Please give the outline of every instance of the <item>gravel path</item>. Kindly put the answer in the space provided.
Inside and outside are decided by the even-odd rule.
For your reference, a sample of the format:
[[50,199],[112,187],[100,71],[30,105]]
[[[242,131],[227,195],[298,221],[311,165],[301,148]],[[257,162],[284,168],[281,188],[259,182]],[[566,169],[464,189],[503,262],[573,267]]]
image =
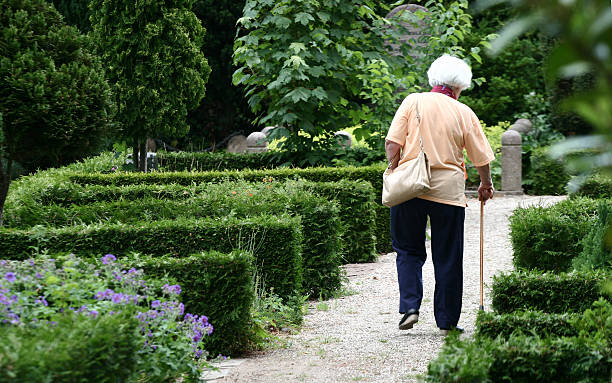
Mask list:
[[[311,302],[301,332],[288,336],[289,344],[287,348],[248,357],[231,369],[226,377],[215,381],[222,382],[280,382],[284,383],[303,382],[416,382],[418,376],[426,372],[428,363],[435,357],[444,342],[435,324],[432,305],[434,285],[433,268],[428,244],[428,259],[423,269],[424,295],[419,321],[412,330],[401,331],[396,327],[399,320],[397,278],[394,253],[381,256],[377,262],[368,264],[346,265],[349,282],[346,289],[354,294],[324,302]],[[490,281],[495,273],[512,269],[512,253],[508,235],[508,218],[517,206],[555,203],[564,197],[507,196],[496,198],[488,202],[485,208],[485,284]],[[463,309],[459,325],[466,329],[464,336],[473,336],[480,297],[479,290],[479,241],[480,203],[475,199],[470,199],[466,211],[465,232]],[[487,291],[485,286],[485,309],[490,309]]]

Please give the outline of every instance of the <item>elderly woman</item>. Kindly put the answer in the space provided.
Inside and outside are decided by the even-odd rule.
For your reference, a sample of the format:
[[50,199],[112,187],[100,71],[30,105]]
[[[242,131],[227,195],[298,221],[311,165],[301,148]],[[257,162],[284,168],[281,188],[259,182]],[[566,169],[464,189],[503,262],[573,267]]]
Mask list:
[[494,158],[494,154],[484,134],[478,118],[470,108],[457,100],[462,91],[470,86],[472,74],[468,65],[462,60],[445,54],[433,62],[427,73],[432,90],[426,93],[414,93],[405,98],[395,115],[386,137],[386,153],[391,169],[406,161],[417,157],[420,151],[420,138],[431,165],[431,191],[391,208],[391,229],[392,245],[397,254],[396,260],[400,295],[399,313],[403,315],[398,326],[402,330],[410,329],[417,322],[423,294],[422,279],[422,267],[426,259],[426,226],[428,216],[430,221],[432,258],[435,271],[434,316],[441,333],[446,334],[457,327],[462,307],[464,222],[466,202],[465,193],[465,169],[463,158],[463,149],[479,172],[481,182],[478,191],[479,199],[484,202],[493,197],[494,192],[489,165]]

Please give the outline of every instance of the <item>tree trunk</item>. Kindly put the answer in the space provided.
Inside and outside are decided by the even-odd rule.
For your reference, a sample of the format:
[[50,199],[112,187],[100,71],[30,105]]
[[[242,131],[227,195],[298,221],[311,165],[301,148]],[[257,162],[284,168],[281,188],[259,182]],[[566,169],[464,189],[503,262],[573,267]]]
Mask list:
[[138,170],[139,166],[139,142],[137,138],[134,138],[133,145],[132,150],[133,148],[132,156],[133,164]]
[[144,142],[140,142],[140,156],[139,161],[140,159],[140,165],[139,167],[140,171],[145,172],[147,171],[147,158],[146,141]]
[[8,193],[9,187],[11,180],[11,176],[12,160],[8,159],[7,167],[5,172],[4,164],[0,156],[0,227],[4,226],[3,225],[3,212],[5,203]]

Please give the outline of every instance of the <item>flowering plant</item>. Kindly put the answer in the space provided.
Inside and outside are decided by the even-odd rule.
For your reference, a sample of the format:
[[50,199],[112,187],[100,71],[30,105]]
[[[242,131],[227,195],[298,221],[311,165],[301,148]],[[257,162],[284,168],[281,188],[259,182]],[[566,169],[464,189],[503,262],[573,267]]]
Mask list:
[[205,362],[206,352],[202,345],[204,337],[212,333],[213,327],[206,316],[184,313],[184,305],[178,300],[181,290],[180,285],[167,285],[162,281],[146,278],[142,270],[131,269],[125,270],[113,254],[107,254],[96,264],[86,262],[73,255],[56,259],[45,257],[23,261],[0,261],[0,326],[52,326],[66,313],[75,312],[94,317],[104,315],[129,314],[139,321],[139,332],[142,337],[142,346],[137,359],[137,373],[148,378],[158,377],[164,379],[183,374],[194,377],[210,366]]

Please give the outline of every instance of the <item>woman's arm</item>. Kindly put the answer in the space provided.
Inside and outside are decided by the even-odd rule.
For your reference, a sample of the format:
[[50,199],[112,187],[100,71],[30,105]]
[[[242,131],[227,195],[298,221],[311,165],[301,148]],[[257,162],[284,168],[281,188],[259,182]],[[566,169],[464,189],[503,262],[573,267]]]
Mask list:
[[387,161],[391,170],[395,169],[398,165],[399,160],[400,156],[399,156],[402,146],[390,140],[385,140],[385,149],[386,153]]
[[480,176],[481,181],[478,190],[479,201],[480,200],[486,203],[487,199],[492,199],[495,191],[493,186],[490,169],[490,165],[488,164],[482,166],[476,167]]

